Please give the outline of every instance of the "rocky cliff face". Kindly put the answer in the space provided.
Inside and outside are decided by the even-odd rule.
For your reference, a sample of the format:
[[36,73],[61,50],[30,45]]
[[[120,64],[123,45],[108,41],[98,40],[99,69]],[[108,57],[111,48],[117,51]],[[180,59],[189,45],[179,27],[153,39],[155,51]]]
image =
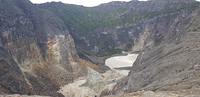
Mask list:
[[37,8],[28,0],[0,0],[0,62],[0,94],[29,94],[46,95],[50,95],[59,96],[55,93],[59,88],[59,87],[72,82],[75,78],[86,75],[86,65],[90,67],[100,71],[99,67],[85,61],[79,59],[76,52],[73,38],[69,34],[68,30],[62,21],[57,17],[53,13],[46,10]]
[[[158,27],[166,27],[169,32],[167,33],[160,33],[156,35],[163,34],[165,37],[160,44],[151,48],[147,49],[143,52],[140,55],[134,64],[128,77],[125,78],[120,82],[113,88],[109,90],[105,90],[101,95],[113,94],[128,93],[140,90],[164,91],[177,91],[182,90],[199,91],[199,56],[199,30],[200,32],[199,12],[200,11],[199,7],[187,13],[187,11],[181,11],[176,18],[172,17],[168,19],[165,16],[154,19],[157,21],[164,19],[168,20],[164,22],[160,21],[160,22],[153,23],[152,28],[158,30],[158,32],[162,32],[162,30],[159,31]],[[163,23],[168,23],[164,26]],[[168,21],[173,21],[171,23]]]

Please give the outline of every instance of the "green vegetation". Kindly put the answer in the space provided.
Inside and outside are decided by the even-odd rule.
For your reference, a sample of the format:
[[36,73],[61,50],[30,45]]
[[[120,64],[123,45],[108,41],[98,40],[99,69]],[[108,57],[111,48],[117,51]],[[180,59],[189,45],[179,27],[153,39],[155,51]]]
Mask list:
[[105,27],[112,27],[115,25],[120,23],[120,22],[117,16],[127,11],[129,9],[121,8],[117,9],[107,12],[103,12],[95,11],[95,10],[90,8],[80,7],[73,5],[58,3],[52,4],[50,2],[48,6],[40,6],[53,12],[63,20],[68,28],[75,28],[79,31],[86,33],[91,32],[98,28]]
[[127,43],[125,45],[125,50],[130,50],[134,45],[134,40],[130,39],[129,39]]
[[116,54],[121,54],[122,50],[120,49],[110,49],[108,50],[102,51],[97,53],[96,55],[99,57],[106,56],[110,56]]
[[[130,15],[128,15],[123,18],[122,19],[123,23],[132,22],[136,22],[140,20],[153,18],[154,17],[164,14],[168,14],[181,11],[181,10],[188,9],[192,9],[192,10],[197,7],[200,6],[200,3],[194,3],[190,4],[186,3],[173,3],[175,4],[171,4],[167,6],[175,6],[171,8],[170,7],[159,11],[154,11],[150,12],[146,11],[139,11],[135,12],[135,11],[128,14]],[[178,6],[180,7],[175,7]]]
[[197,28],[192,29],[193,32],[200,31],[200,27],[195,27]]
[[55,3],[49,3],[41,5],[41,7],[42,7],[49,10],[53,12],[63,20],[68,28],[68,29],[73,28],[83,33],[87,33],[92,32],[96,29],[104,27],[108,27],[110,28],[114,27],[118,24],[123,24],[128,22],[133,23],[131,22],[136,22],[140,20],[152,18],[159,15],[172,13],[180,11],[184,9],[191,9],[195,8],[200,5],[200,3],[190,3],[192,4],[186,3],[179,3],[169,4],[167,8],[159,11],[131,11],[130,8],[117,8],[113,10],[109,11],[98,11],[92,8],[89,8],[80,6],[65,4],[61,3],[57,3],[53,2]]
[[77,52],[77,53],[80,58],[88,61],[92,62],[85,54],[84,52],[80,51]]
[[94,55],[99,57],[110,56],[114,55],[115,54],[121,54],[122,50],[120,49],[108,49],[110,50],[101,51],[97,53],[90,53],[84,50],[76,50],[79,52],[77,52],[80,58],[83,59],[93,62],[86,56],[93,56]]

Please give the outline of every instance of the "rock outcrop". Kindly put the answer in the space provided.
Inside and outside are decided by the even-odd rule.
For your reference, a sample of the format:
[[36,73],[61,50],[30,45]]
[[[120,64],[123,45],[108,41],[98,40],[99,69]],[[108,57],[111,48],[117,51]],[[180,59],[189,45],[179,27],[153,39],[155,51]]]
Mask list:
[[77,55],[73,39],[70,35],[64,23],[57,17],[51,12],[43,9],[38,8],[32,4],[29,0],[0,0],[0,63],[0,94],[11,94],[46,95],[57,96],[61,97],[61,95],[57,93],[59,87],[74,81],[77,77],[84,76],[88,73],[86,67],[90,67],[95,69],[100,72],[102,72],[100,68],[93,64],[83,60],[79,59],[78,55]]

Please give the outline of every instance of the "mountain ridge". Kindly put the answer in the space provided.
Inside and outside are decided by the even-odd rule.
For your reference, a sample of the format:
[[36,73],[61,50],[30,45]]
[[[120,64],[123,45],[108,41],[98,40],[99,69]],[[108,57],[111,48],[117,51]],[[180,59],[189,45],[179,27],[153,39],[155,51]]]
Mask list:
[[[78,18],[73,21],[82,21],[82,23],[76,22],[77,24],[72,25],[72,28],[68,28],[70,31],[70,33],[75,40],[77,47],[78,48],[86,50],[86,52],[99,52],[104,51],[110,49],[114,49],[120,46],[120,45],[124,45],[127,44],[126,41],[131,40],[135,40],[134,38],[130,38],[127,32],[129,32],[130,31],[126,31],[123,36],[122,34],[123,28],[126,29],[134,28],[134,26],[128,28],[128,25],[134,25],[138,23],[136,22],[140,22],[148,20],[155,17],[159,17],[160,15],[171,14],[178,12],[185,9],[191,9],[196,7],[200,4],[194,0],[183,0],[185,1],[178,0],[174,1],[170,0],[167,1],[161,0],[160,1],[136,2],[130,3],[132,2],[113,2],[95,7],[91,8],[86,8],[80,7],[82,8],[74,7],[73,11],[75,12],[81,13],[85,12],[83,16],[80,14],[76,15],[72,13],[71,15],[65,15],[65,12],[69,12],[67,13],[70,14],[70,12],[66,10],[65,11],[61,8],[58,7],[53,10],[49,9],[50,10],[54,12],[60,17],[68,17],[74,16]],[[48,9],[48,4],[40,5],[43,8]],[[82,25],[83,29],[78,27],[78,29],[76,29],[76,28],[78,24]],[[62,19],[67,23],[72,20],[70,17],[70,20],[68,20]],[[55,10],[63,10],[61,14]],[[70,7],[70,5],[64,4],[61,5],[64,7],[64,5]],[[120,35],[122,35],[122,39],[119,39]],[[136,36],[133,37],[137,38],[138,37],[136,32]],[[77,9],[80,11],[75,11],[74,9]],[[88,22],[91,21],[86,19],[91,19],[92,22]],[[94,12],[95,11],[99,12],[98,13],[98,14]],[[90,15],[94,17],[90,17],[87,15]],[[73,7],[72,5],[70,9],[72,9]],[[88,29],[87,31],[84,29]],[[108,43],[105,41],[109,41]],[[59,15],[62,14],[62,16]],[[51,8],[53,7],[52,5]],[[145,6],[147,7],[142,7]],[[103,18],[98,18],[101,17]]]

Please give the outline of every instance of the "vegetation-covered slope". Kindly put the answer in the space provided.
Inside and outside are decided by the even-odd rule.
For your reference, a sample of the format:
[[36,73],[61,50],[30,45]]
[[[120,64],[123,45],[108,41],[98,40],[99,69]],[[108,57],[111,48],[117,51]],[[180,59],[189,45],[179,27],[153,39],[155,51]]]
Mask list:
[[121,14],[127,11],[129,9],[121,8],[117,9],[107,12],[101,12],[94,10],[91,8],[87,8],[82,6],[74,5],[64,4],[60,2],[52,2],[50,3],[46,3],[42,5],[39,6],[41,7],[50,10],[56,14],[58,16],[65,22],[66,26],[70,28],[71,29],[76,29],[84,33],[88,33],[93,31],[96,29],[103,27],[112,27],[120,22],[117,16],[119,15],[117,14]]
[[[66,4],[59,2],[52,2],[39,5],[41,7],[49,10],[53,12],[58,16],[64,21],[68,28],[73,28],[84,33],[85,32],[91,32],[98,28],[109,27],[107,28],[113,27],[119,24],[126,23],[128,22],[131,23],[144,19],[149,19],[162,14],[168,14],[182,10],[192,8],[194,8],[200,4],[198,3],[189,3],[185,1],[181,2],[179,2],[163,3],[165,7],[160,9],[161,10],[155,9],[157,10],[149,10],[149,8],[145,7],[142,9],[133,7],[136,5],[138,3],[138,5],[144,3],[143,5],[147,5],[146,4],[150,2],[150,6],[156,5],[155,4],[155,2],[151,2],[149,1],[147,2],[134,2],[133,3],[132,7],[128,6],[122,6],[122,4],[128,5],[128,4],[133,2],[130,2],[112,2],[107,4],[92,8],[91,7],[87,7],[75,5]],[[105,6],[109,6],[113,7],[111,8],[103,11],[103,10]],[[114,5],[115,3],[115,6],[111,6],[113,4]]]
[[[137,42],[140,33],[143,33],[143,30],[139,29],[142,28],[134,26],[142,23],[141,22],[160,16],[179,13],[185,10],[193,10],[199,6],[199,2],[192,0],[175,0],[177,1],[171,0],[153,0],[146,2],[137,1],[125,2],[111,2],[107,4],[103,4],[99,6],[90,8],[91,7],[86,7],[74,5],[64,4],[60,2],[58,3],[54,2],[37,5],[53,12],[64,21],[70,32],[70,33],[75,40],[76,45],[79,50],[85,50],[91,52],[95,52],[104,51],[110,49],[115,49],[120,46],[125,50],[127,49],[131,49],[133,45],[129,45],[131,44],[126,42],[128,41]],[[125,44],[127,46],[121,46]],[[136,43],[131,43],[134,44]]]

